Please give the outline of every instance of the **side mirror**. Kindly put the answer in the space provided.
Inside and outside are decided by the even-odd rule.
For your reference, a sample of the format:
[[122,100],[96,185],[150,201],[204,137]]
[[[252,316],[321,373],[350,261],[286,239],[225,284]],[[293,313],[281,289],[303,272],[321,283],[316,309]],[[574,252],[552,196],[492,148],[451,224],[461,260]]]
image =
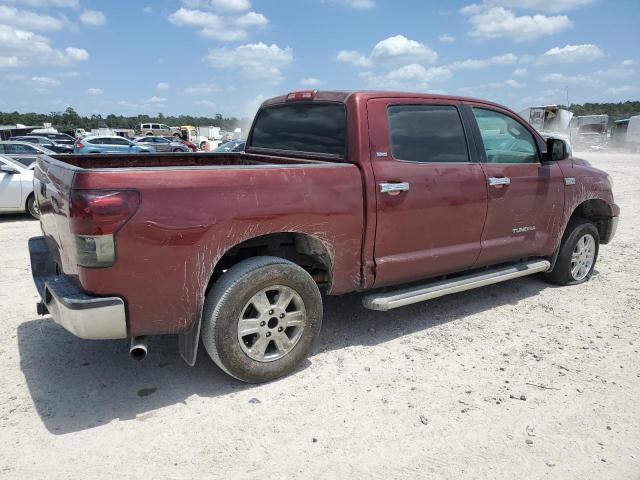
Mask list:
[[6,165],[4,164],[0,166],[0,172],[6,173],[9,174],[19,174],[20,172],[15,168],[9,165]]
[[567,143],[563,140],[555,138],[548,138],[546,142],[547,147],[547,151],[544,157],[544,160],[549,162],[558,161],[565,159],[569,156],[570,148]]

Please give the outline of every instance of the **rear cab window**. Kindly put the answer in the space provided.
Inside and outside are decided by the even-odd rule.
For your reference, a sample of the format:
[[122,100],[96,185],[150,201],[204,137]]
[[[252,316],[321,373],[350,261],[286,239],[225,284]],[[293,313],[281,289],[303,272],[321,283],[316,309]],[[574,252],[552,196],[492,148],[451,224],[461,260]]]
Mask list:
[[265,107],[257,115],[251,135],[247,145],[247,149],[305,154],[320,156],[328,156],[341,159],[346,158],[346,134],[347,126],[345,104],[334,102],[314,101],[316,102],[293,102]]

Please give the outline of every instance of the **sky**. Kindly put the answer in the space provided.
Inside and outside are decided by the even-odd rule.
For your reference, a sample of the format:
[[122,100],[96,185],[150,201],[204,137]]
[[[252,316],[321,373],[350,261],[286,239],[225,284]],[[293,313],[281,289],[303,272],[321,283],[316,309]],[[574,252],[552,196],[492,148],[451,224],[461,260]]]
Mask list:
[[567,92],[571,103],[640,100],[640,0],[489,0],[463,1],[381,0],[0,0],[0,110],[46,113],[72,106],[81,114],[169,114],[251,116],[264,99],[300,89],[371,90],[394,90],[444,93],[494,100],[517,111],[529,106],[567,102]]

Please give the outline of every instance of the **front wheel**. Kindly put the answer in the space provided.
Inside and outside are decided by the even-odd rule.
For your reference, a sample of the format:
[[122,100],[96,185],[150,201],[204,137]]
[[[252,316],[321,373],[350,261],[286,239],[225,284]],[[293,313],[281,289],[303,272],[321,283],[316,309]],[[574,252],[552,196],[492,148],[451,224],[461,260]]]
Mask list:
[[291,373],[307,356],[321,328],[322,316],[322,299],[316,283],[306,271],[294,263],[281,258],[264,256],[245,260],[232,267],[217,282],[206,297],[202,321],[202,339],[207,351],[215,363],[225,372],[242,381],[250,383],[258,383],[270,381]]
[[596,226],[588,220],[580,218],[570,220],[568,224],[560,246],[560,250],[553,270],[545,275],[547,280],[558,285],[573,285],[583,283],[590,279],[594,270],[599,251],[600,238]]
[[40,214],[39,207],[35,199],[35,195],[33,193],[29,195],[29,196],[26,203],[26,207],[27,213],[29,213],[33,218],[38,219],[40,218]]

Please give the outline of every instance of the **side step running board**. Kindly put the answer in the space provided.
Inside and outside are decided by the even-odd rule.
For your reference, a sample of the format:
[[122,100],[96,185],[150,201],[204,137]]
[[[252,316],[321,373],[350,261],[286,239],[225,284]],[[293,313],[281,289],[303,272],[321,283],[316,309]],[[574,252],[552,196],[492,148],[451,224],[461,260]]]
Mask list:
[[429,283],[425,285],[389,292],[372,294],[365,297],[362,302],[364,307],[371,310],[386,311],[411,304],[425,301],[447,295],[477,288],[524,276],[546,271],[551,267],[550,262],[545,260],[533,260],[513,265],[484,271],[450,279]]

